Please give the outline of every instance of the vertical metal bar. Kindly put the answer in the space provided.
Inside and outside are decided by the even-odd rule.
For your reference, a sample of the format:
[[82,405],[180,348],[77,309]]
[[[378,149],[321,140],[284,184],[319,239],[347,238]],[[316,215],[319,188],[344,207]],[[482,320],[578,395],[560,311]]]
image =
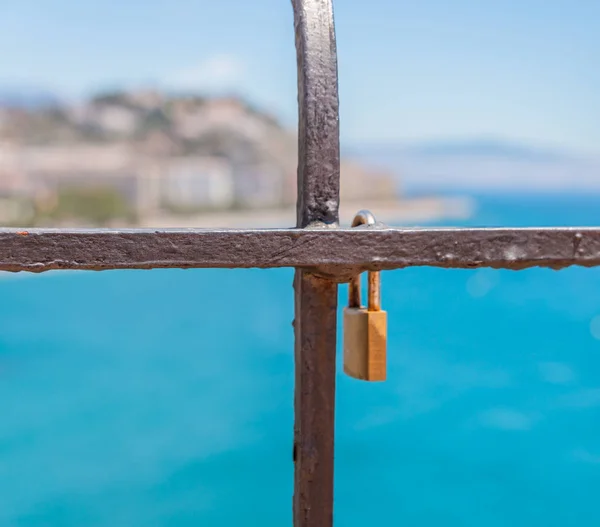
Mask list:
[[[337,283],[318,277],[298,268],[295,275],[295,418],[294,441],[295,481],[293,507],[294,527],[331,527],[333,523],[333,495],[337,296]],[[298,67],[299,145],[297,223],[298,228],[337,227],[339,220],[339,126],[336,48],[332,0],[293,0]]]
[[295,474],[293,518],[295,527],[332,527],[333,521],[334,425],[335,403],[337,285],[329,280],[322,279],[298,269],[295,276],[295,360],[296,364],[295,385],[295,414],[294,447]]
[[340,160],[338,83],[337,78],[337,55],[332,0],[293,0],[298,70],[299,134],[298,194],[297,227],[303,227],[317,224],[338,225]]

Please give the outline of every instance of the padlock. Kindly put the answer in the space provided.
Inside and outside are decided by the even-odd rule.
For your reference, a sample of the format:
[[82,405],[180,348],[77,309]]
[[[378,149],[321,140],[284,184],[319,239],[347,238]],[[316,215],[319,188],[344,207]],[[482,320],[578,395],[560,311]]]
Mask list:
[[[344,360],[344,372],[353,378],[369,381],[382,381],[386,380],[387,313],[381,309],[381,285],[379,272],[368,272],[368,308],[361,306],[361,275],[354,277],[349,283],[349,305],[344,310],[343,348]],[[371,224],[376,223],[371,213],[361,211],[354,220],[353,227],[364,223]]]
[[344,344],[343,348],[344,358],[344,372],[354,378],[369,381],[384,381],[386,377],[387,313],[380,308],[380,277],[378,272],[369,272],[369,281],[368,308],[361,306],[360,297],[360,275],[350,282],[349,306],[344,309],[344,328],[343,332]]

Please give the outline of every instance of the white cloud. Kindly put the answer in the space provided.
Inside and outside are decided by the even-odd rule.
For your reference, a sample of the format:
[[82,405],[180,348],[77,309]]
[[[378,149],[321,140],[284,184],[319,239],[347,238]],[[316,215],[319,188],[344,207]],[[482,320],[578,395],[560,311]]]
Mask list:
[[169,76],[167,83],[171,88],[195,91],[224,91],[238,88],[245,83],[246,71],[246,64],[236,56],[225,54],[218,54],[210,57],[199,64],[176,72]]

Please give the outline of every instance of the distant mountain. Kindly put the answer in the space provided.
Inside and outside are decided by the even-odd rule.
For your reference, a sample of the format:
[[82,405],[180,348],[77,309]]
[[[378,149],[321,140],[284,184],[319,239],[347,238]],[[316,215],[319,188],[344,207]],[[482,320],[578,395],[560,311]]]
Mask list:
[[482,139],[463,141],[431,142],[414,146],[408,150],[414,155],[434,157],[496,157],[500,158],[527,161],[538,161],[542,162],[564,160],[568,154],[551,149],[532,147],[523,144],[501,141]]
[[581,156],[564,151],[534,147],[522,143],[479,139],[465,141],[441,141],[407,145],[374,145],[352,149],[352,154],[360,160],[396,172],[407,190],[423,191],[488,190],[518,191],[527,190],[567,191],[572,190],[600,190],[600,159]]
[[533,147],[522,143],[488,139],[473,139],[467,140],[429,141],[425,142],[408,144],[392,144],[364,145],[354,148],[350,148],[349,152],[359,155],[380,156],[384,157],[403,156],[435,158],[448,157],[460,157],[499,158],[526,161],[538,161],[542,162],[564,160],[572,157],[570,153],[548,148]]
[[53,93],[49,91],[35,88],[31,88],[25,87],[21,88],[13,87],[0,87],[0,107],[27,109],[33,110],[57,106],[61,103],[60,99]]

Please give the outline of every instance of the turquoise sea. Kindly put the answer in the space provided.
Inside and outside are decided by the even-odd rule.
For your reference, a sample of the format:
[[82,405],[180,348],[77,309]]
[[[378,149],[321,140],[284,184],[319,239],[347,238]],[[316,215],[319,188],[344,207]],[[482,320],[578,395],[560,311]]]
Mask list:
[[[292,270],[171,270],[0,276],[0,526],[130,527],[139,526],[283,527],[291,525],[293,396]],[[335,526],[342,527],[388,526],[449,527],[600,526],[597,492],[600,487],[600,269],[503,271],[419,269],[383,273],[383,303],[389,314],[389,382],[369,385],[338,375]],[[600,196],[479,196],[477,212],[468,225],[600,225]],[[348,289],[339,289],[342,302]]]

